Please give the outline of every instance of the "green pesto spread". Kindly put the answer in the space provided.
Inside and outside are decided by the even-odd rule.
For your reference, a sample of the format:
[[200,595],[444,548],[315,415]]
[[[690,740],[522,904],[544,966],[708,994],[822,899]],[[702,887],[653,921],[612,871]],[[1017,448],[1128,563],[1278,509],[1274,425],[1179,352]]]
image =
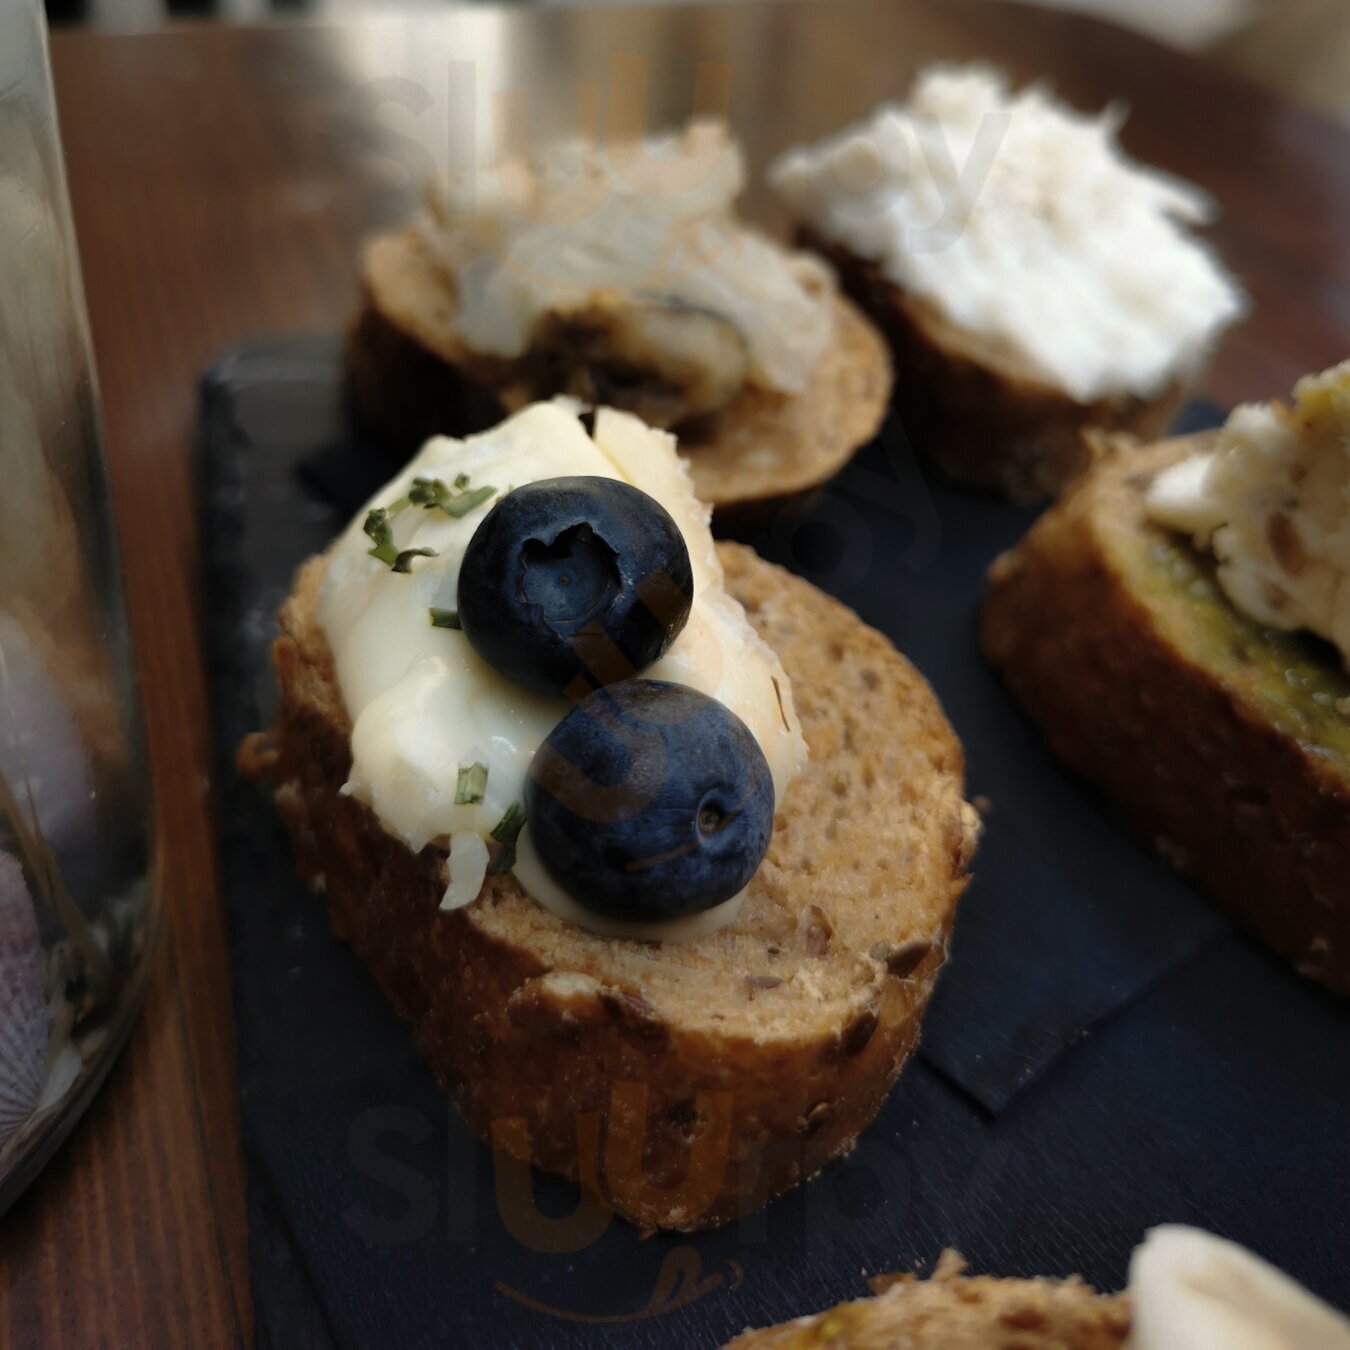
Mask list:
[[[1153,608],[1166,616],[1169,637],[1284,733],[1296,738],[1307,751],[1350,761],[1350,680],[1334,647],[1309,634],[1280,631],[1265,626],[1239,611],[1227,598],[1216,581],[1216,562],[1183,539],[1149,530],[1143,580],[1148,592],[1164,602]],[[1188,599],[1190,603],[1176,604],[1171,598]]]

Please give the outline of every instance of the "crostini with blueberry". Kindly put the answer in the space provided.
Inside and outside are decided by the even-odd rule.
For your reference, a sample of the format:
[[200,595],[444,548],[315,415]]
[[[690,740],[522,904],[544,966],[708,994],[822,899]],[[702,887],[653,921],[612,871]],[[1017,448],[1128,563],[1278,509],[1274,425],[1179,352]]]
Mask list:
[[607,408],[589,425],[568,402],[535,404],[481,436],[433,439],[325,553],[306,563],[282,612],[274,656],[283,698],[269,766],[302,872],[324,894],[336,932],[354,945],[476,1133],[523,1160],[578,1179],[641,1227],[691,1229],[726,1223],[808,1177],[849,1147],[878,1110],[916,1040],[978,839],[978,817],[962,799],[963,752],[930,687],[885,639],[832,599],[739,546],[715,543],[672,436]]

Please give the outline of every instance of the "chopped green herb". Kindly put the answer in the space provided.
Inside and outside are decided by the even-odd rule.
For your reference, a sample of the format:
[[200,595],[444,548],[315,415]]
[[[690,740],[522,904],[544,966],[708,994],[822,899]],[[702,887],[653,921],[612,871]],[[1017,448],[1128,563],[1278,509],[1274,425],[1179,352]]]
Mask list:
[[495,494],[497,488],[487,485],[467,491],[468,475],[460,474],[455,480],[455,487],[460,490],[453,492],[440,478],[416,477],[408,493],[408,500],[427,509],[439,509],[452,518],[460,518]]
[[463,491],[446,502],[439,503],[441,509],[454,518],[461,518],[469,512],[486,501],[496,493],[496,487],[486,485],[475,489]]
[[[396,573],[410,573],[412,560],[417,557],[433,557],[437,556],[436,550],[425,547],[405,550],[397,554],[392,564],[392,570]],[[373,550],[372,552],[375,557],[380,555]]]
[[369,555],[375,557],[389,566],[396,560],[397,551],[392,541],[392,533],[389,523],[389,512],[382,508],[374,508],[368,512],[363,529],[374,545],[369,551]]
[[393,542],[391,520],[409,504],[409,497],[403,497],[386,508],[372,508],[368,513],[362,528],[375,545],[368,551],[369,555],[390,566],[396,571],[408,572],[410,556],[435,556],[434,551],[428,549],[400,552]]
[[519,835],[526,821],[526,816],[522,806],[517,802],[510,805],[490,834],[501,846],[496,857],[488,866],[487,871],[491,876],[511,872],[516,862],[516,848]]
[[454,801],[456,805],[477,804],[483,802],[488,778],[488,767],[482,763],[476,762],[470,765],[459,767]]
[[457,610],[431,607],[429,611],[431,626],[439,628],[461,630],[461,624]]
[[408,497],[411,502],[426,509],[430,509],[438,505],[440,499],[449,492],[443,481],[438,478],[419,477],[415,478],[409,490]]
[[414,479],[408,493],[386,507],[370,509],[362,527],[374,546],[367,552],[397,572],[408,573],[411,569],[411,559],[420,556],[436,556],[436,550],[425,548],[399,551],[393,540],[392,520],[411,504],[428,509],[439,509],[452,518],[461,518],[495,494],[496,487],[486,486],[467,491],[469,475],[461,473],[454,480],[456,492],[452,492],[440,478],[418,476]]

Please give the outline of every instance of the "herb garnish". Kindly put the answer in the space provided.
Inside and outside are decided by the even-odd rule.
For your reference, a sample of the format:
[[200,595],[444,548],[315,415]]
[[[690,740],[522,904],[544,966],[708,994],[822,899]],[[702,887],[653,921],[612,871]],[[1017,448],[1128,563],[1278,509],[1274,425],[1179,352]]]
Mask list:
[[460,472],[454,480],[454,491],[438,478],[420,476],[414,479],[407,494],[384,508],[373,508],[367,513],[363,529],[374,545],[368,553],[398,572],[409,573],[412,559],[419,556],[434,557],[437,551],[427,548],[398,550],[392,535],[392,521],[411,504],[428,510],[439,509],[452,518],[461,518],[495,494],[496,488],[488,485],[468,491],[469,475]]
[[509,873],[514,867],[516,860],[516,848],[519,835],[526,821],[526,815],[520,803],[516,802],[510,805],[490,834],[501,846],[495,859],[488,865],[487,872],[491,875]]
[[412,560],[416,557],[437,557],[436,550],[428,548],[399,550],[393,541],[391,521],[409,503],[406,497],[385,508],[373,508],[368,513],[362,529],[375,545],[367,553],[391,567],[394,572],[410,573]]
[[476,762],[467,766],[461,765],[458,770],[454,804],[459,805],[474,805],[483,802],[488,778],[488,767],[480,762]]
[[431,626],[438,628],[460,630],[462,626],[460,622],[458,611],[453,609],[430,607],[429,612]]
[[392,564],[392,570],[396,573],[410,573],[412,560],[417,557],[433,557],[437,556],[436,550],[425,547],[405,550],[398,552]]
[[372,508],[368,513],[362,529],[375,545],[367,552],[372,556],[392,567],[397,560],[399,551],[393,541],[390,521],[401,505],[397,504],[390,508]]
[[418,477],[414,479],[407,496],[407,500],[426,509],[439,509],[453,518],[460,518],[495,494],[496,488],[488,485],[468,490],[469,475],[461,474],[456,477],[453,491],[439,478]]

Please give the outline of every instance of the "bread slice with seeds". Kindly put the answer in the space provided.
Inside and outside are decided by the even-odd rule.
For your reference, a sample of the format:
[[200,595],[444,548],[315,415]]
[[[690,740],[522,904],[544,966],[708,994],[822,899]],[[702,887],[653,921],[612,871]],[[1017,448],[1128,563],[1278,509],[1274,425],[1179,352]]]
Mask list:
[[1341,993],[1350,993],[1350,682],[1333,649],[1301,635],[1270,630],[1236,610],[1217,585],[1213,562],[1146,516],[1145,492],[1160,471],[1207,447],[1208,436],[1175,439],[1144,448],[1120,441],[991,568],[982,621],[984,651],[1062,762],[1101,789],[1138,833],[1181,871],[1195,879],[1234,919],[1310,977]]
[[726,1223],[803,1180],[845,1151],[876,1113],[915,1043],[976,843],[979,820],[962,798],[962,750],[928,684],[885,640],[837,602],[740,546],[719,545],[728,587],[789,673],[810,760],[779,807],[771,846],[732,925],[684,944],[607,939],[566,923],[527,897],[511,877],[490,877],[474,904],[443,914],[445,853],[433,844],[414,855],[342,788],[348,776],[350,726],[313,604],[326,560],[310,560],[283,610],[274,654],[283,697],[270,768],[302,872],[326,897],[335,931],[354,946],[399,1014],[411,1022],[419,1050],[478,1134],[515,1157],[583,1181],[624,1216],[645,1227],[691,1229]]
[[806,1350],[831,1346],[860,1350],[1026,1350],[1123,1350],[1130,1330],[1129,1294],[1099,1295],[1081,1280],[1019,1279],[963,1275],[963,1261],[951,1250],[945,1252],[929,1280],[905,1274],[872,1282],[881,1289],[874,1298],[845,1303],[827,1311],[773,1327],[747,1332],[732,1342],[725,1350]]
[[[480,356],[468,348],[455,329],[456,295],[453,278],[420,235],[411,228],[380,235],[367,244],[362,263],[363,300],[348,341],[347,362],[350,392],[357,417],[379,440],[411,454],[432,434],[464,434],[494,425],[506,414],[560,391],[524,361]],[[720,528],[757,519],[830,480],[879,429],[890,398],[891,370],[884,343],[862,314],[842,295],[833,296],[834,337],[804,390],[791,396],[747,384],[725,409],[680,426],[680,452],[690,465],[696,494],[717,509]],[[622,390],[609,389],[604,401],[624,407]]]

